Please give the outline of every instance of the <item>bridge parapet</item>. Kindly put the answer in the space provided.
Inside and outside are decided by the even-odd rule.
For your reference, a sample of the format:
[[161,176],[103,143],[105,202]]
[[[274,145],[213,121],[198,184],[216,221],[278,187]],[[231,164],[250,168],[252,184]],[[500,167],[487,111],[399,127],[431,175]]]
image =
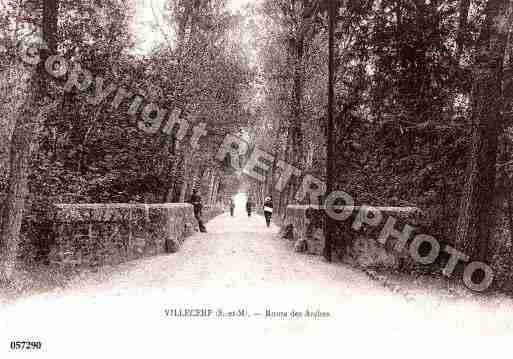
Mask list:
[[[377,241],[380,233],[389,216],[393,216],[397,221],[394,227],[399,231],[403,229],[405,224],[415,224],[421,211],[414,207],[372,207],[382,213],[383,219],[380,224],[375,226],[364,225],[356,231],[352,226],[363,206],[334,206],[335,211],[347,210],[353,213],[345,220],[336,222],[334,254],[337,259],[366,268],[382,267],[396,269],[414,265],[406,249],[397,253],[393,248],[395,243],[393,239],[382,245]],[[316,255],[322,255],[325,245],[324,230],[326,218],[326,211],[324,206],[308,205],[291,205],[287,207],[282,226],[282,236],[294,242],[294,249],[298,252],[304,252]]]
[[62,267],[114,265],[130,260],[162,253],[172,253],[177,251],[188,235],[197,230],[197,222],[194,217],[192,204],[54,204],[53,223],[54,240],[50,244],[48,258],[51,263]]

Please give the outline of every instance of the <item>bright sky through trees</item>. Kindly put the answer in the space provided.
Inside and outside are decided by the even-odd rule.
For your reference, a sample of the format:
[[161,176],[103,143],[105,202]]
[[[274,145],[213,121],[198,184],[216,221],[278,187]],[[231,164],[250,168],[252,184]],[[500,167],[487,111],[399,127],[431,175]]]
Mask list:
[[[162,26],[165,22],[163,15],[163,8],[167,0],[135,0],[136,4],[134,22],[134,30],[136,41],[137,53],[140,53],[144,54],[149,52],[153,46],[163,41],[166,41],[166,35],[169,39],[172,34],[169,26]],[[227,6],[231,11],[236,12],[240,10],[246,5],[250,3],[255,3],[259,0],[228,0]]]

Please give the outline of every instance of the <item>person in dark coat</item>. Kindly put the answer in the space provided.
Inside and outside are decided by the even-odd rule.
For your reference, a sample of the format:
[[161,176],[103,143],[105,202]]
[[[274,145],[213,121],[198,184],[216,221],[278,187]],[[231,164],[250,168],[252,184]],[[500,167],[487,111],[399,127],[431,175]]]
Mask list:
[[197,189],[194,189],[189,201],[193,206],[194,208],[194,213],[196,220],[197,218],[199,228],[201,232],[206,232],[206,229],[201,218],[202,214],[202,199],[200,195],[198,193]]
[[270,227],[270,223],[273,211],[273,205],[272,198],[270,197],[266,197],[263,207],[264,215],[266,222],[267,227]]
[[235,204],[233,199],[234,198],[230,199],[230,213],[233,218],[234,214]]
[[246,204],[246,208],[248,215],[248,217],[251,217],[251,215],[253,204],[250,198],[249,197]]

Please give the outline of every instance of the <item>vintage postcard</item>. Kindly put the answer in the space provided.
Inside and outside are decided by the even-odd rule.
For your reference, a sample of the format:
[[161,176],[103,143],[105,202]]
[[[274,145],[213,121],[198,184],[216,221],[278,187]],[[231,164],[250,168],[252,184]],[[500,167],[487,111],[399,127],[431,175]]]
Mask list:
[[141,357],[150,358],[343,357],[359,358],[508,357],[513,330],[513,1],[503,0],[0,0],[0,358],[69,358]]

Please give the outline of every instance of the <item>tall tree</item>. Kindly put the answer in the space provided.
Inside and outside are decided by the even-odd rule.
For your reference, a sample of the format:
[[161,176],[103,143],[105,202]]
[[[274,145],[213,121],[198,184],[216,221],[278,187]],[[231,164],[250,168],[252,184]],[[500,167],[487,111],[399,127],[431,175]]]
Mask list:
[[[329,1],[328,15],[329,27],[329,52],[328,69],[329,73],[328,80],[328,99],[327,118],[328,122],[326,128],[327,157],[326,170],[326,193],[329,194],[334,190],[334,170],[334,122],[333,113],[334,91],[334,36],[336,21],[336,10],[335,1]],[[334,221],[328,215],[326,217],[324,257],[328,261],[332,261],[332,247],[334,231]]]
[[456,243],[459,249],[474,260],[487,260],[491,233],[495,223],[493,200],[495,194],[496,176],[496,164],[498,148],[498,139],[501,126],[503,105],[502,94],[503,67],[507,40],[511,22],[510,10],[510,2],[506,0],[489,0],[486,5],[485,12],[485,17],[475,49],[473,71],[474,79],[472,93],[472,132],[470,156],[464,190],[461,202],[456,235]]
[[1,216],[0,261],[0,281],[12,281],[17,255],[17,251],[21,225],[28,188],[27,183],[29,162],[33,143],[35,138],[38,121],[38,113],[47,96],[47,86],[45,80],[45,74],[44,63],[49,54],[55,52],[57,47],[56,37],[59,0],[43,0],[42,29],[43,39],[48,48],[41,51],[41,60],[30,76],[27,98],[16,121],[10,145],[10,174],[7,187],[7,196],[2,208]]

